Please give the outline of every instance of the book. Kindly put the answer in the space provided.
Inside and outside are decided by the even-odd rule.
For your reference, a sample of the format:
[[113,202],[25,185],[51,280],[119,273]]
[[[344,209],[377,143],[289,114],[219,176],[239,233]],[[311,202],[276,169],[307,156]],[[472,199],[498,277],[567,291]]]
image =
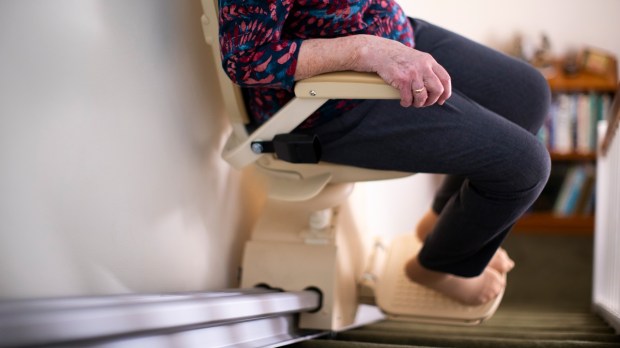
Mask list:
[[576,210],[579,198],[586,180],[587,175],[585,167],[581,165],[574,165],[569,170],[565,178],[555,203],[553,211],[555,215],[565,216],[572,215]]
[[575,113],[576,117],[575,130],[576,134],[575,151],[583,153],[588,153],[592,151],[591,142],[592,131],[591,129],[592,125],[591,102],[591,98],[589,94],[580,94],[575,96],[576,100],[576,107]]
[[559,94],[557,97],[557,108],[552,121],[554,125],[554,142],[552,145],[553,150],[559,153],[568,153],[572,152],[573,148],[572,132],[573,126],[573,115],[574,105],[573,98],[567,94]]
[[582,153],[592,153],[596,151],[597,141],[597,123],[604,118],[608,112],[610,101],[610,96],[604,93],[590,92],[588,93],[558,93],[554,95],[547,118],[537,136],[547,146],[550,151],[566,154],[575,152]]
[[593,165],[584,165],[585,175],[585,180],[580,191],[579,197],[578,197],[575,209],[572,213],[582,215],[587,215],[592,213],[591,207],[590,205],[592,201],[593,192],[595,189],[596,173],[595,169]]

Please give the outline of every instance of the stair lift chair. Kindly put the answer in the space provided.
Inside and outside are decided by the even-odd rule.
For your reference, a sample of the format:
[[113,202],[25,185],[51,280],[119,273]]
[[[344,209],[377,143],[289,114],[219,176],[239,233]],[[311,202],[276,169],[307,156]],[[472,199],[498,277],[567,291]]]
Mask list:
[[[347,209],[340,209],[353,189],[353,182],[390,179],[408,176],[413,173],[372,170],[326,163],[290,163],[273,154],[262,152],[265,142],[292,131],[317,109],[330,99],[400,99],[400,93],[374,74],[350,72],[329,73],[297,82],[294,91],[296,97],[264,124],[251,133],[247,131],[248,120],[240,89],[234,85],[219,65],[221,61],[218,28],[218,0],[201,0],[205,13],[202,19],[205,37],[217,67],[217,76],[226,112],[233,129],[223,149],[223,158],[234,167],[239,169],[252,164],[266,177],[268,185],[268,200],[245,248],[242,265],[241,288],[261,286],[292,291],[314,289],[321,293],[321,307],[317,312],[300,314],[299,328],[340,330],[353,323],[358,305],[358,268],[362,251],[351,242],[355,227]],[[301,150],[293,146],[290,152],[294,155]],[[399,259],[401,271],[405,265]]]

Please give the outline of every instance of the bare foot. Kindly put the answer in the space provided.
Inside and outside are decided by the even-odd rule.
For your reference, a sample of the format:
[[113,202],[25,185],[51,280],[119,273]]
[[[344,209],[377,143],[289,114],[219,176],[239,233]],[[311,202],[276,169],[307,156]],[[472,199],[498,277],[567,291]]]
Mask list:
[[480,305],[488,302],[497,297],[506,286],[505,280],[498,271],[488,266],[479,277],[467,278],[429,270],[421,266],[415,256],[406,265],[406,274],[412,281],[437,291],[451,298],[468,305]]
[[508,255],[505,249],[499,248],[494,255],[490,262],[488,266],[496,270],[501,274],[506,274],[515,267],[515,263]]

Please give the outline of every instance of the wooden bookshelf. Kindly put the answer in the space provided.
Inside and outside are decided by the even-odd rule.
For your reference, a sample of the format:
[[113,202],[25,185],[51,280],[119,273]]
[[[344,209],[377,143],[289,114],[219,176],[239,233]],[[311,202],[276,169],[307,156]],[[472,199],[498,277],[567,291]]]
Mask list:
[[[594,230],[594,214],[588,215],[557,215],[550,211],[537,211],[525,214],[515,225],[514,230],[518,232],[567,234],[592,234]],[[555,93],[588,93],[593,92],[602,94],[606,93],[613,94],[616,90],[618,85],[617,68],[617,62],[614,61],[614,67],[606,76],[583,72],[569,76],[564,74],[560,64],[556,65],[546,76],[551,89]],[[553,166],[565,165],[596,162],[597,156],[595,152],[580,153],[582,152],[559,153],[552,151],[550,153]]]
[[517,223],[513,229],[517,232],[540,233],[571,234],[592,234],[594,230],[594,215],[588,215],[560,216],[549,213],[526,213]]
[[552,91],[559,92],[587,92],[591,91],[598,92],[605,92],[612,93],[616,90],[617,82],[617,65],[615,61],[612,69],[607,75],[599,75],[586,72],[581,72],[574,75],[567,75],[562,72],[561,64],[557,63],[552,72],[548,74],[547,79],[548,82]]
[[551,160],[555,162],[567,162],[592,161],[596,161],[597,155],[593,152],[588,152],[586,153],[580,152],[560,153],[551,151],[550,154]]

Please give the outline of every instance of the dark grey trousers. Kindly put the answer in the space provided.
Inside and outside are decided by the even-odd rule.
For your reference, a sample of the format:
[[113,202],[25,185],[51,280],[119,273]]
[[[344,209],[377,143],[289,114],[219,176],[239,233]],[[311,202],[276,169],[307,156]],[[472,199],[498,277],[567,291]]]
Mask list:
[[548,112],[550,93],[545,79],[529,65],[421,20],[412,20],[415,30],[416,48],[429,53],[448,71],[452,79],[453,95],[442,107],[437,105],[425,108],[402,108],[397,100],[368,100],[349,112],[312,130],[323,141],[323,160],[361,167],[422,173],[439,173],[448,174],[446,181],[437,194],[432,207],[440,215],[437,225],[426,241],[418,257],[421,264],[429,269],[467,277],[477,276],[482,272],[516,220],[523,214],[539,195],[549,177],[550,163],[548,152],[535,136]]

